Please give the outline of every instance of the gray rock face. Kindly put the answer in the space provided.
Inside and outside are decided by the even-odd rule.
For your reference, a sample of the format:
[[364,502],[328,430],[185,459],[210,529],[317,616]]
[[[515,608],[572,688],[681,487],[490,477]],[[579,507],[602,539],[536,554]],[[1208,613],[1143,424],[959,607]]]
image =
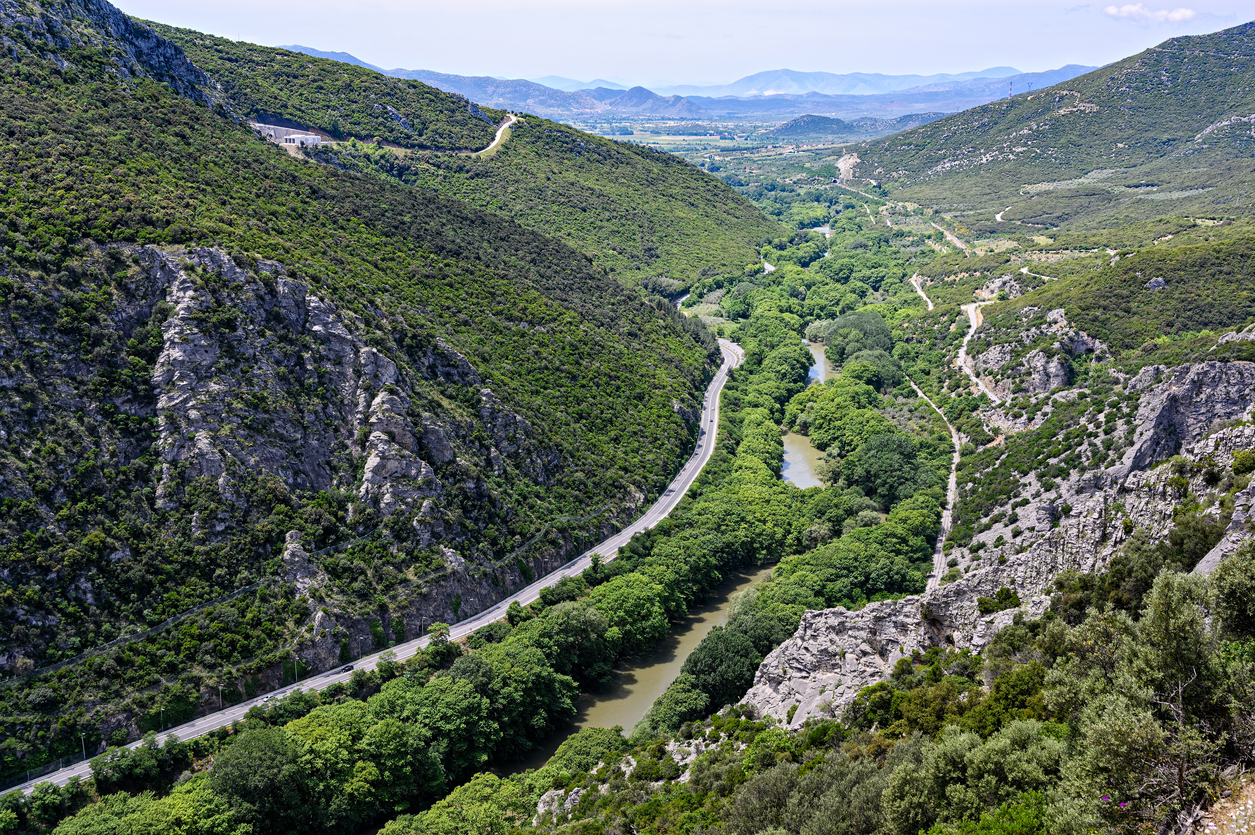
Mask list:
[[[1046,609],[1055,578],[1064,570],[1102,571],[1126,540],[1125,520],[1146,531],[1152,541],[1164,537],[1173,525],[1173,514],[1184,494],[1173,467],[1155,465],[1177,454],[1192,463],[1185,489],[1207,501],[1229,488],[1215,479],[1231,469],[1234,451],[1255,448],[1255,426],[1226,424],[1250,419],[1255,408],[1255,363],[1208,363],[1171,368],[1146,368],[1130,385],[1142,390],[1133,443],[1118,464],[1105,470],[1073,474],[1054,498],[1044,497],[1018,509],[1020,522],[1027,527],[1017,544],[993,545],[999,535],[1010,540],[1009,524],[998,524],[975,537],[985,546],[967,573],[957,581],[920,596],[871,604],[854,613],[841,608],[806,613],[796,634],[766,657],[744,701],[783,722],[796,704],[791,726],[798,727],[808,716],[838,716],[862,688],[884,680],[899,658],[942,645],[979,651],[1022,610],[1027,617],[1037,617]],[[1250,524],[1255,489],[1248,487],[1237,494],[1233,519],[1221,543],[1201,562],[1198,571],[1207,572],[1253,534]],[[977,598],[993,597],[1002,586],[1016,590],[1024,604],[1019,609],[981,616]]]
[[207,91],[213,88],[208,76],[191,62],[179,47],[103,0],[63,0],[45,10],[34,4],[27,6],[14,0],[0,0],[0,27],[21,31],[29,38],[60,50],[84,44],[84,36],[91,37],[74,23],[89,25],[109,44],[114,65],[113,70],[121,79],[144,77],[168,84],[178,94],[209,105],[216,103]]
[[[1073,328],[1068,322],[1063,308],[1047,311],[1045,323],[1028,327],[1027,322],[1040,314],[1040,308],[1029,307],[1022,310],[1025,326],[1013,333],[1011,341],[1006,341],[1007,331],[992,330],[992,337],[997,341],[987,349],[974,357],[974,368],[988,382],[1000,398],[1008,399],[1014,394],[1038,395],[1066,387],[1070,382],[1070,358],[1091,354],[1102,356],[1109,354],[1107,346],[1099,340]],[[1007,428],[1019,428],[1010,420],[998,420]],[[990,336],[989,324],[980,329],[981,335]],[[1023,353],[1025,349],[1035,345],[1040,346]]]
[[1239,331],[1231,332],[1224,334],[1218,338],[1217,345],[1223,344],[1236,341],[1255,341],[1255,323]]
[[[147,375],[132,374],[133,387],[102,397],[86,388],[102,366],[80,360],[78,345],[42,339],[37,327],[24,320],[0,324],[0,353],[31,349],[42,361],[13,370],[4,362],[0,394],[29,388],[54,408],[98,416],[101,409],[111,409],[142,429],[118,435],[99,463],[123,468],[150,450],[155,457],[155,505],[172,511],[203,500],[204,510],[188,511],[192,537],[209,544],[229,540],[257,506],[258,491],[336,491],[354,497],[349,513],[375,512],[381,519],[402,516],[395,540],[399,566],[415,553],[447,554],[460,571],[438,576],[434,559],[402,582],[412,587],[390,615],[411,635],[434,620],[456,620],[450,602],[460,593],[487,606],[523,583],[523,571],[510,563],[490,577],[478,570],[490,554],[464,544],[475,529],[495,525],[507,539],[513,534],[514,515],[486,481],[549,484],[565,464],[557,450],[539,441],[531,424],[485,387],[474,366],[440,338],[396,360],[366,343],[367,328],[354,315],[326,302],[274,262],[240,264],[215,249],[168,250],[142,246],[99,249],[93,256],[121,267],[109,314],[110,337],[124,344],[139,329],[159,326]],[[355,654],[373,646],[367,620],[333,612],[337,621],[300,649],[322,665],[335,663],[343,639]],[[37,497],[25,470],[0,466],[0,484],[6,496],[37,499],[40,516],[54,527],[57,502]],[[556,534],[527,552],[534,571],[545,572],[567,561],[580,544]],[[284,570],[303,592],[323,584],[299,541],[284,548]],[[471,409],[437,411],[441,387],[464,386]],[[637,493],[628,492],[621,509],[598,520],[607,533],[634,510]],[[7,452],[14,454],[11,411],[0,411]],[[110,546],[108,560],[121,564],[133,557],[129,550]],[[334,611],[338,605],[330,597],[319,602]],[[67,587],[81,578],[66,576]]]
[[1033,350],[1024,359],[1023,364],[1028,376],[1026,387],[1030,393],[1043,393],[1066,386],[1069,381],[1068,367],[1059,355],[1047,356],[1042,350]]
[[285,582],[293,584],[298,598],[308,598],[311,587],[328,581],[327,575],[311,562],[309,555],[303,547],[300,532],[292,531],[287,534],[282,559],[282,577]]

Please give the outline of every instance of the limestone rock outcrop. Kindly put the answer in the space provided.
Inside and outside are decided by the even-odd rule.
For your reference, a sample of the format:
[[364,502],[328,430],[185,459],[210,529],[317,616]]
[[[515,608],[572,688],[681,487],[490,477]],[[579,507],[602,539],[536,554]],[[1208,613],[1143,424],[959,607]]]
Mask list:
[[[984,547],[959,580],[920,596],[871,604],[856,613],[840,608],[805,613],[797,633],[765,658],[744,701],[781,721],[798,727],[808,716],[838,716],[862,688],[885,679],[898,659],[937,645],[979,651],[1018,614],[1036,618],[1046,609],[1055,579],[1064,570],[1102,571],[1135,529],[1143,529],[1153,542],[1164,537],[1172,527],[1174,511],[1188,492],[1210,504],[1208,513],[1221,514],[1218,496],[1231,487],[1224,474],[1231,473],[1235,451],[1255,449],[1255,427],[1249,423],[1255,410],[1255,364],[1210,362],[1172,368],[1145,368],[1127,387],[1140,392],[1133,441],[1118,463],[1101,471],[1077,472],[1057,487],[1058,495],[1043,494],[1015,509],[1024,532],[1012,545],[1009,521],[990,525],[975,537]],[[1238,492],[1226,535],[1197,568],[1205,573],[1254,534],[1251,521],[1255,490],[1249,486]],[[1020,608],[982,616],[977,599],[994,596],[1002,586],[1015,590],[1023,602]],[[1170,459],[1178,464],[1159,466]]]

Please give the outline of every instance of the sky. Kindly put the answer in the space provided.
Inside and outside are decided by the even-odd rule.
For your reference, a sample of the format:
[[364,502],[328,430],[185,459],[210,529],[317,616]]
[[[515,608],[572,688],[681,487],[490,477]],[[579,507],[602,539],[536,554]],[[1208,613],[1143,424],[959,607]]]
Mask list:
[[127,14],[235,39],[268,45],[297,44],[328,51],[344,51],[377,66],[516,78],[554,75],[583,80],[598,78],[648,86],[727,83],[756,72],[784,68],[807,71],[927,74],[1011,66],[1030,73],[1070,64],[1103,65],[1143,50],[1173,36],[1217,31],[1255,19],[1255,0],[1180,0],[1186,5],[1029,0],[858,0],[472,0],[282,0],[113,0]]

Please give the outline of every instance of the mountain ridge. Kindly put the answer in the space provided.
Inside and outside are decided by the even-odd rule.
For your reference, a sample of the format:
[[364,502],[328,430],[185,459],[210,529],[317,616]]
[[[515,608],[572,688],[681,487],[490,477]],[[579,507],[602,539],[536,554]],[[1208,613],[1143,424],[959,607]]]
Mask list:
[[[1051,225],[1075,218],[1095,222],[1116,212],[1129,220],[1150,218],[1161,211],[1157,202],[1169,199],[1177,212],[1205,212],[1220,198],[1228,205],[1240,198],[1237,190],[1254,169],[1248,118],[1255,110],[1255,25],[1253,21],[1212,34],[1172,38],[1140,53],[1062,83],[981,106],[889,138],[860,145],[857,176],[883,182],[906,199],[969,203],[997,211],[1009,206],[1005,219]],[[1105,137],[1101,145],[1091,140],[1096,134]]]
[[[640,117],[685,118],[784,119],[814,113],[848,119],[862,117],[893,119],[923,110],[951,112],[966,109],[1001,96],[1006,84],[1043,86],[1073,77],[1092,68],[1073,65],[1043,72],[1019,73],[1007,66],[965,73],[924,76],[893,76],[870,73],[796,73],[790,70],[764,71],[728,85],[671,85],[654,90],[638,85],[628,88],[613,84],[574,89],[551,88],[536,80],[502,79],[485,76],[463,76],[426,70],[385,69],[374,67],[346,53],[327,52],[294,45],[282,48],[329,59],[345,61],[395,77],[418,80],[467,97],[486,106],[533,113],[548,118],[625,118]],[[733,96],[720,93],[750,79],[778,78],[782,72],[793,78],[794,91],[768,95],[748,92]],[[863,92],[824,92],[810,88],[798,93],[798,78],[822,79],[827,90],[858,90]]]
[[968,81],[980,78],[997,78],[1024,74],[1012,67],[993,67],[984,70],[959,73],[937,73],[929,75],[897,75],[859,72],[835,73],[820,71],[805,72],[786,69],[760,71],[724,85],[673,85],[661,86],[655,91],[661,94],[697,95],[717,98],[725,96],[746,97],[780,94],[803,94],[812,92],[830,95],[862,95],[888,93],[940,83]]

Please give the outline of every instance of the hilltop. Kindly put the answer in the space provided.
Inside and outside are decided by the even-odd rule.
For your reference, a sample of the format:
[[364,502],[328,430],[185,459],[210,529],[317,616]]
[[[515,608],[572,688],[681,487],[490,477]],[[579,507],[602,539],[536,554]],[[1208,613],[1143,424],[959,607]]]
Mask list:
[[961,204],[967,209],[999,211],[1008,206],[1004,219],[1041,225],[1118,223],[1163,215],[1235,211],[1255,169],[1251,116],[1255,111],[1255,24],[1250,23],[1213,34],[1178,38],[1062,84],[977,107],[905,133],[859,146],[856,176],[883,183],[896,198],[930,205]]
[[849,121],[816,115],[801,116],[769,131],[769,135],[783,139],[806,139],[830,142],[851,141],[871,136],[881,136],[909,129],[943,117],[945,113],[922,113],[903,116],[892,119],[878,119],[863,117]]
[[481,108],[465,98],[416,81],[388,77],[364,66],[304,55],[284,49],[244,44],[152,22],[145,22],[155,33],[178,45],[193,63],[213,79],[215,91],[226,98],[240,115],[258,121],[321,129],[337,139],[357,138],[369,141],[376,137],[403,148],[446,150],[478,149],[489,145],[505,112]]

